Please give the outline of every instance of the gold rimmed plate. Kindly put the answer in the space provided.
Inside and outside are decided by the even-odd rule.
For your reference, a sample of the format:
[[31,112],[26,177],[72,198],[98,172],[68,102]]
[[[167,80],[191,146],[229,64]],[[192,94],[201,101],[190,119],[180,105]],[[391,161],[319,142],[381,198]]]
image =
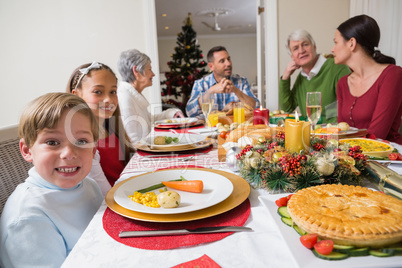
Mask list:
[[194,150],[206,148],[212,145],[214,141],[210,139],[206,139],[202,141],[194,144],[183,146],[172,146],[168,148],[162,149],[158,149],[152,148],[148,145],[140,143],[135,144],[136,149],[142,150],[143,151],[155,153],[170,152],[181,152]]
[[[107,194],[105,198],[106,203],[109,208],[116,213],[125,217],[138,220],[152,222],[181,222],[201,219],[221,214],[230,210],[240,205],[243,201],[247,199],[250,193],[250,186],[244,179],[234,174],[227,172],[218,170],[199,168],[189,168],[185,169],[169,169],[172,170],[179,170],[183,172],[182,176],[186,178],[186,170],[199,170],[218,174],[223,176],[230,180],[233,185],[233,191],[227,198],[217,204],[203,209],[190,212],[175,214],[154,214],[138,212],[131,210],[125,208],[116,203],[114,197],[116,190],[120,188],[126,181],[121,182],[114,186]],[[144,175],[144,174],[127,179],[129,180],[133,180]],[[164,170],[156,171],[157,172],[164,172]]]

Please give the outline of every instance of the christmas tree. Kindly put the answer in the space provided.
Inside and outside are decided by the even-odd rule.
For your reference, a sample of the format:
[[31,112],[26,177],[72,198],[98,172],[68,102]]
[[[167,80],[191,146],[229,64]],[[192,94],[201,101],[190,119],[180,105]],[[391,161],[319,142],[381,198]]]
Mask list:
[[160,83],[165,86],[162,89],[162,93],[164,106],[175,106],[185,112],[185,108],[190,96],[194,81],[202,77],[208,73],[205,69],[206,63],[203,59],[203,55],[197,40],[196,37],[196,33],[192,26],[191,13],[189,13],[182,28],[182,32],[178,33],[178,37],[176,42],[177,46],[174,48],[175,53],[171,55],[172,60],[167,63],[171,71],[165,73],[166,80]]

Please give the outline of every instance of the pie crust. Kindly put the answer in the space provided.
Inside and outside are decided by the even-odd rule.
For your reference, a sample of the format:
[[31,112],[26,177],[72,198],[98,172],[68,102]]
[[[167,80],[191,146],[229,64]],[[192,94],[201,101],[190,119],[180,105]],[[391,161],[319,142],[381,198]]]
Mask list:
[[311,187],[300,190],[291,197],[288,203],[288,210],[294,222],[301,228],[309,233],[316,233],[322,239],[331,239],[336,244],[363,247],[369,246],[376,248],[396,243],[402,240],[402,201],[393,197],[384,194],[364,187],[357,186],[341,185],[331,184]]

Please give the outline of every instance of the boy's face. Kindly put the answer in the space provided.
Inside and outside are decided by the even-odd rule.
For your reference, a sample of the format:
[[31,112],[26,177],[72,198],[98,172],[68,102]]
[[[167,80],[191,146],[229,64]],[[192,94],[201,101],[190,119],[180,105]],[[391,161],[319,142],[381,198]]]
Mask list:
[[62,188],[71,188],[75,186],[87,176],[92,167],[92,162],[95,152],[93,133],[92,134],[90,119],[81,113],[65,110],[55,129],[44,129],[40,131],[34,144],[29,149],[25,144],[22,138],[20,142],[20,149],[25,160],[33,163],[37,171],[42,178],[51,183]]

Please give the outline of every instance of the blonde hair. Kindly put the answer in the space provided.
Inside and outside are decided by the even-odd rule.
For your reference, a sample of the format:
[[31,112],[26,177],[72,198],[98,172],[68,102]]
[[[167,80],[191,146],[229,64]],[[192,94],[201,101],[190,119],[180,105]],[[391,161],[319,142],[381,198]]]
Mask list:
[[91,125],[91,129],[95,143],[99,137],[99,128],[98,121],[85,101],[76,95],[68,93],[49,93],[35,99],[29,103],[21,115],[18,132],[19,137],[23,139],[26,145],[30,148],[35,142],[39,132],[46,128],[51,129],[55,128],[59,121],[64,111],[69,110],[73,110],[86,116],[90,119]]

